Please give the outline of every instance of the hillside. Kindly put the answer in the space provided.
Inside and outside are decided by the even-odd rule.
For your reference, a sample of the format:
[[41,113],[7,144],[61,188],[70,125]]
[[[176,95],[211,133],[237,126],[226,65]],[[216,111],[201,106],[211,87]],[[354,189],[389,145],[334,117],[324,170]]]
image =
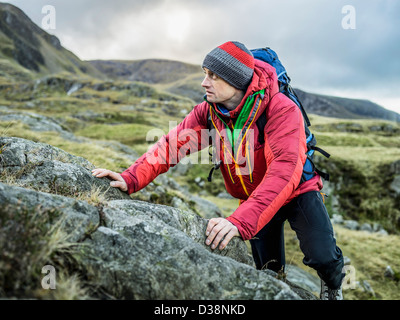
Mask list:
[[[112,61],[102,60],[88,61],[99,71],[109,78],[115,80],[127,80],[144,82],[153,85],[158,89],[190,98],[197,103],[202,101],[204,89],[200,86],[204,76],[199,66],[189,64],[176,61],[153,59],[145,59],[147,60],[127,61]],[[336,118],[353,119],[380,119],[400,122],[400,114],[386,109],[377,104],[367,100],[354,99],[323,95],[305,92],[296,88],[295,90],[307,112],[307,113]]]
[[0,3],[0,82],[4,82],[20,80],[28,80],[40,76],[53,73],[64,72],[80,75],[89,75],[98,77],[102,77],[101,73],[87,63],[82,61],[71,52],[63,48],[58,38],[46,32],[36,25],[31,20],[23,11],[12,5],[5,3]]
[[156,59],[147,59],[145,60],[130,61],[100,60],[89,61],[89,63],[111,79],[134,81],[139,81],[152,84],[159,84],[170,83],[184,78],[192,74],[202,72],[199,66],[189,64],[176,61]]
[[351,119],[380,119],[400,122],[400,114],[386,109],[379,105],[367,100],[353,99],[309,93],[296,89],[295,91],[301,101],[309,114],[314,114],[329,117]]

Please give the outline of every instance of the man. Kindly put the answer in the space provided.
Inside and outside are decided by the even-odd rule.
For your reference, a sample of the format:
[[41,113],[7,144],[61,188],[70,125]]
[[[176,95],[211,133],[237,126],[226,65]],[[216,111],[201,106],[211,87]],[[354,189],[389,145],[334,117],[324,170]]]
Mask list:
[[[222,251],[233,237],[240,236],[245,240],[250,240],[253,256],[258,269],[266,268],[276,271],[283,269],[285,264],[283,229],[284,221],[288,220],[293,230],[297,233],[304,256],[303,263],[317,270],[321,280],[321,299],[341,299],[341,289],[343,261],[342,252],[336,245],[331,223],[321,197],[322,181],[317,173],[310,180],[300,183],[307,152],[304,123],[300,109],[279,90],[275,69],[268,64],[254,58],[249,50],[240,42],[227,42],[212,50],[206,57],[202,65],[205,75],[202,85],[206,94],[204,102],[194,107],[191,113],[174,129],[164,136],[129,168],[121,174],[103,169],[93,169],[93,176],[112,178],[111,186],[120,188],[130,194],[144,188],[160,174],[165,172],[190,151],[184,148],[187,140],[178,138],[182,133],[191,130],[189,136],[197,145],[197,151],[209,145],[209,140],[200,134],[212,124],[214,142],[219,141],[218,154],[222,162],[220,166],[227,190],[234,197],[240,199],[240,205],[229,218],[210,218],[206,232],[206,244]],[[264,128],[257,126],[257,120],[264,115],[267,120]],[[260,130],[264,139],[257,139]]]

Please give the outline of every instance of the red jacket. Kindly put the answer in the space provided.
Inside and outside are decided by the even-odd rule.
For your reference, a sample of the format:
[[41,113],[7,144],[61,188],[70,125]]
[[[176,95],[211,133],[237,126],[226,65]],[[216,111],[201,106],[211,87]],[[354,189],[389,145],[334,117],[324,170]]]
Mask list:
[[[161,138],[149,151],[141,157],[129,168],[121,174],[128,186],[128,194],[136,192],[146,186],[159,175],[167,171],[185,156],[209,146],[211,140],[203,132],[207,129],[208,117],[211,113],[212,124],[216,131],[220,158],[223,162],[220,167],[227,190],[232,196],[241,200],[238,209],[227,219],[235,225],[244,240],[250,239],[267,224],[279,209],[301,193],[322,189],[321,177],[317,175],[299,186],[307,151],[303,117],[299,108],[292,101],[279,91],[275,69],[262,61],[256,60],[255,72],[244,98],[237,108],[229,112],[230,116],[225,116],[216,108],[212,111],[207,101],[197,105],[179,125]],[[244,128],[250,129],[239,142],[242,142],[240,146],[235,148],[233,153],[229,141],[224,134],[225,126],[221,120],[231,127],[239,114],[248,96],[265,88],[263,99],[256,99]],[[267,122],[264,128],[264,144],[258,140],[259,131],[255,121],[266,111]]]

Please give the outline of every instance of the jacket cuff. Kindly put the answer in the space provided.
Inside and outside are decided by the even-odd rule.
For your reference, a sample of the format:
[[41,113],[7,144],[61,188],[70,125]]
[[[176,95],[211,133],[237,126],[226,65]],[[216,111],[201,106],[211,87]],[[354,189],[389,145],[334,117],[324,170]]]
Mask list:
[[124,172],[120,174],[122,178],[123,178],[127,185],[128,190],[127,191],[128,195],[129,195],[135,192],[135,185],[133,180],[129,172]]
[[243,227],[240,221],[235,218],[231,216],[229,217],[225,218],[238,228],[239,233],[241,236],[243,240],[247,240],[251,239],[251,236],[249,237],[247,232],[246,231]]

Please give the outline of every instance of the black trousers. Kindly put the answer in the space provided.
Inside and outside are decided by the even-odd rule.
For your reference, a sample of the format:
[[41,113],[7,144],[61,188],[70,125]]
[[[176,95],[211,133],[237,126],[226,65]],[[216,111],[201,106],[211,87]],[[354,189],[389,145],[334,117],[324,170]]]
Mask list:
[[304,256],[303,263],[308,266],[316,270],[321,279],[325,281],[329,288],[336,289],[340,287],[344,275],[342,269],[344,264],[342,252],[336,244],[336,240],[334,237],[332,225],[320,193],[315,191],[312,191],[301,195],[294,199],[289,203],[281,208],[266,226],[258,232],[254,238],[250,240],[253,256],[257,269],[261,269],[266,268],[277,272],[285,266],[284,222],[288,220],[292,229],[296,232]]

